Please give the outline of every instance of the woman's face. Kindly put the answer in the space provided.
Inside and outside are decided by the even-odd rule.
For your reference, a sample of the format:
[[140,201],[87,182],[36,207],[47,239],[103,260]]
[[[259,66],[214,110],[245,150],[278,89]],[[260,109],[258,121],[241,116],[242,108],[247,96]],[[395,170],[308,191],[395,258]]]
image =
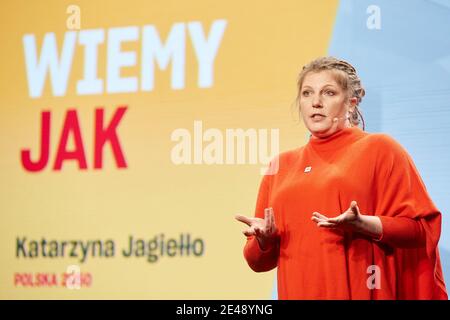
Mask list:
[[347,93],[336,81],[332,72],[326,71],[310,72],[305,76],[300,92],[300,111],[305,125],[314,137],[319,138],[324,138],[346,127],[350,126],[349,115],[349,111],[353,112],[353,109],[356,104],[356,98],[349,99]]

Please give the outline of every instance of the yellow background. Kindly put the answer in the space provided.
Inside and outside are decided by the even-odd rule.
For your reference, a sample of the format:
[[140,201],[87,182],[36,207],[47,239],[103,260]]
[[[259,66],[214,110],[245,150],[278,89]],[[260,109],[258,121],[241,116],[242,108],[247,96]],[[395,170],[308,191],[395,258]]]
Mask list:
[[[270,299],[276,271],[260,274],[252,272],[241,255],[245,239],[241,232],[244,226],[234,220],[234,214],[253,215],[260,176],[260,165],[173,165],[169,154],[175,143],[170,140],[170,133],[179,127],[193,131],[193,120],[202,120],[204,129],[212,128],[280,129],[280,152],[304,145],[306,132],[293,105],[296,94],[296,77],[303,64],[318,56],[326,55],[338,1],[131,1],[12,1],[2,1],[0,13],[1,32],[0,93],[0,197],[0,299],[30,298],[169,299]],[[72,3],[81,8],[81,29],[155,25],[164,41],[173,23],[200,21],[207,32],[215,19],[226,19],[227,25],[214,63],[214,86],[205,90],[197,87],[197,62],[189,36],[186,37],[186,88],[174,91],[170,87],[170,69],[156,71],[154,91],[146,92],[76,96],[76,81],[82,79],[84,48],[77,44],[66,96],[53,97],[48,75],[42,97],[35,99],[29,98],[22,38],[27,33],[35,34],[39,53],[45,33],[54,31],[60,49],[66,30],[67,8]],[[27,259],[15,257],[16,236],[31,239],[64,240],[115,239],[117,255],[113,258],[88,258],[84,265],[71,258],[51,259],[47,258]],[[205,255],[199,258],[189,257],[162,258],[152,265],[144,258],[123,258],[120,252],[130,234],[147,240],[160,233],[177,238],[182,231],[205,240]],[[103,170],[93,170],[93,133],[95,108],[103,105],[107,124],[117,106],[125,104],[129,106],[117,130],[128,166],[125,170],[117,168],[109,147],[105,147]],[[51,170],[66,110],[77,108],[89,170],[80,171],[74,161],[64,162],[61,172]],[[23,288],[14,286],[14,272],[64,272],[69,264],[80,264],[82,272],[89,272],[94,276],[91,288],[76,290],[61,288]],[[24,170],[20,161],[20,149],[31,148],[33,160],[37,157],[40,129],[40,113],[50,109],[52,118],[50,161],[43,171],[31,173]],[[140,41],[123,45],[122,50],[136,50],[138,66],[122,69],[122,76],[140,76]],[[106,80],[106,44],[107,36],[99,49],[98,77]]]

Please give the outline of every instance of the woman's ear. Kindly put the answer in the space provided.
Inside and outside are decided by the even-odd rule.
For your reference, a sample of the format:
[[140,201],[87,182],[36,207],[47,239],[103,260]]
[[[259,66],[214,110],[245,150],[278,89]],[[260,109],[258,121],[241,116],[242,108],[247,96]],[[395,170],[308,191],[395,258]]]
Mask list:
[[353,97],[349,99],[350,104],[349,107],[349,111],[350,113],[354,113],[355,112],[355,108],[357,107],[358,98],[357,97]]

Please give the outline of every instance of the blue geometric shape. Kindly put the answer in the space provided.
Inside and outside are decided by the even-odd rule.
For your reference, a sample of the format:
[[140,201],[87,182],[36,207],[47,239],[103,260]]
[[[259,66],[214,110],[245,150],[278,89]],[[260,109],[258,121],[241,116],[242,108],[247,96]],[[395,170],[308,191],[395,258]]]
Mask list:
[[[437,0],[391,1],[342,0],[340,1],[331,43],[328,51],[330,55],[347,60],[357,69],[366,91],[361,107],[366,124],[366,131],[388,133],[403,145],[412,157],[422,177],[432,199],[443,215],[441,240],[439,245],[445,278],[450,279],[450,139],[450,6],[448,1]],[[372,13],[367,13],[367,8],[372,5],[378,6],[380,14],[380,29],[369,29],[366,24]]]

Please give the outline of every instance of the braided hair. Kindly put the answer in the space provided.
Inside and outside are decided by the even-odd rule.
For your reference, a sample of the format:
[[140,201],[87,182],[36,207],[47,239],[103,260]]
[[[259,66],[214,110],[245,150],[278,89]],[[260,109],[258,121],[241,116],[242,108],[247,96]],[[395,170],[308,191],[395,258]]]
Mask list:
[[348,91],[349,97],[356,97],[357,99],[355,111],[350,114],[350,123],[355,126],[362,124],[363,130],[365,129],[365,123],[362,114],[359,109],[359,104],[362,100],[365,94],[365,91],[354,67],[346,61],[338,59],[334,57],[320,57],[305,65],[299,75],[297,85],[298,90],[297,101],[299,103],[301,96],[300,92],[305,76],[310,72],[317,72],[326,70],[330,70],[332,71],[337,70],[336,75],[336,79],[343,89]]

